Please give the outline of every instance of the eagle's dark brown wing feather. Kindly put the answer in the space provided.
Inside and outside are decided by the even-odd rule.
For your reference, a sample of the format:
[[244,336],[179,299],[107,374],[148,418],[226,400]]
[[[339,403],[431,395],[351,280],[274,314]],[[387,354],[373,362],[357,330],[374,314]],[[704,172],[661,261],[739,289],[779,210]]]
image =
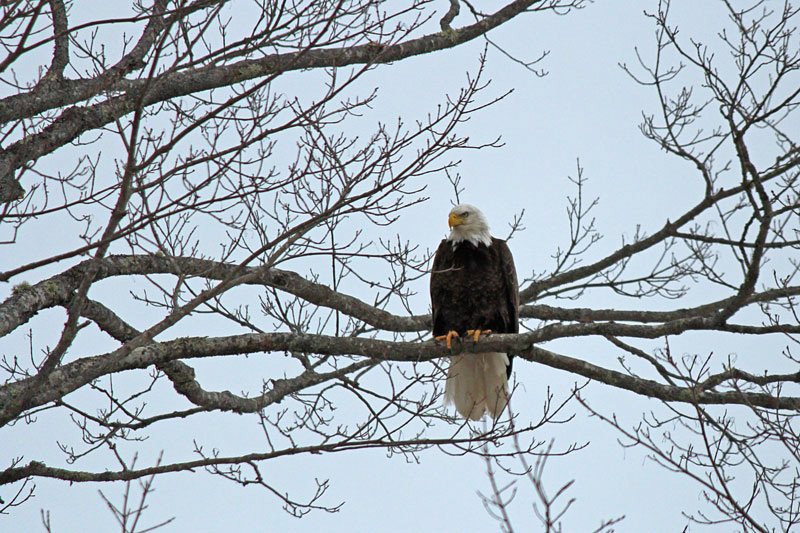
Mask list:
[[510,317],[509,332],[519,333],[519,295],[517,275],[512,254],[506,242],[495,238],[493,245],[497,247],[499,254],[503,277],[506,289],[508,312]]
[[496,333],[517,333],[519,329],[519,300],[516,273],[512,255],[506,243],[499,239],[493,239],[490,247],[475,246],[467,242],[460,243],[454,247],[452,242],[443,239],[438,248],[433,262],[430,284],[433,332],[435,336],[444,335],[452,329],[463,335],[470,329],[490,329]]
[[447,254],[449,245],[448,240],[442,240],[434,257],[430,282],[431,301],[432,313],[432,322],[433,334],[436,336],[446,334],[447,330],[441,331],[445,326],[441,324],[440,307],[441,298],[438,296],[441,292],[439,287],[441,283],[445,283],[445,277],[437,274],[441,273],[447,268],[446,263],[452,262],[452,254]]

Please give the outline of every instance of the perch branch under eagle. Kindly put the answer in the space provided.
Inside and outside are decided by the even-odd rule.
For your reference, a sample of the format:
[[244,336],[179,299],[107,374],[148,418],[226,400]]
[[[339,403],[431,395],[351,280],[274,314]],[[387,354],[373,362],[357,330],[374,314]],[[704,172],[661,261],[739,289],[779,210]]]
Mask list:
[[[468,336],[478,343],[481,335],[490,333],[519,333],[519,298],[517,277],[512,255],[505,241],[492,237],[485,217],[475,206],[460,203],[451,210],[448,221],[451,229],[449,236],[440,243],[434,258],[430,286],[434,338],[444,340],[450,348],[454,338]],[[511,355],[503,353],[478,353],[451,356],[445,390],[445,402],[454,404],[460,416],[478,421],[487,411],[495,420],[501,415],[508,403],[508,380],[511,370]]]

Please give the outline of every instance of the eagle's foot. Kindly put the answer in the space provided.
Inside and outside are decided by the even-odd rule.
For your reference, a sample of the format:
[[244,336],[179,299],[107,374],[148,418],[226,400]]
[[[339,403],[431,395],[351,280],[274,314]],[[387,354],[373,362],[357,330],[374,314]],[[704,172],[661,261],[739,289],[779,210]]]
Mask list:
[[481,335],[487,335],[489,334],[493,331],[489,329],[485,330],[475,329],[473,330],[467,330],[467,334],[471,336],[473,336],[474,342],[478,342]]
[[433,337],[437,341],[446,340],[447,349],[451,349],[452,345],[452,339],[460,336],[455,330],[451,330],[445,335]]

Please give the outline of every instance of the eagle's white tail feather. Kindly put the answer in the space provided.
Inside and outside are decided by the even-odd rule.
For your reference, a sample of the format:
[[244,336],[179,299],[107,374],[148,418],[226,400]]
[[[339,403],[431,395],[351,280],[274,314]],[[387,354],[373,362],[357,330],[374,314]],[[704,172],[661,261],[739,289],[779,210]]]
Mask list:
[[501,415],[508,402],[508,383],[506,370],[510,361],[505,353],[479,353],[451,356],[445,390],[445,404],[455,404],[456,409],[461,416],[474,420],[479,420],[487,411],[494,420]]

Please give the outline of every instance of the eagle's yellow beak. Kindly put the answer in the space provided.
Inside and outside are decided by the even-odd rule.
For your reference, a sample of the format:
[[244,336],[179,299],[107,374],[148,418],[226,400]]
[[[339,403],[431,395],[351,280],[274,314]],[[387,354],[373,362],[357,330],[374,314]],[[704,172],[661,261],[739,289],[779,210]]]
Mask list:
[[463,223],[464,219],[460,217],[455,213],[451,213],[449,216],[448,223],[450,227],[451,228],[459,225]]

